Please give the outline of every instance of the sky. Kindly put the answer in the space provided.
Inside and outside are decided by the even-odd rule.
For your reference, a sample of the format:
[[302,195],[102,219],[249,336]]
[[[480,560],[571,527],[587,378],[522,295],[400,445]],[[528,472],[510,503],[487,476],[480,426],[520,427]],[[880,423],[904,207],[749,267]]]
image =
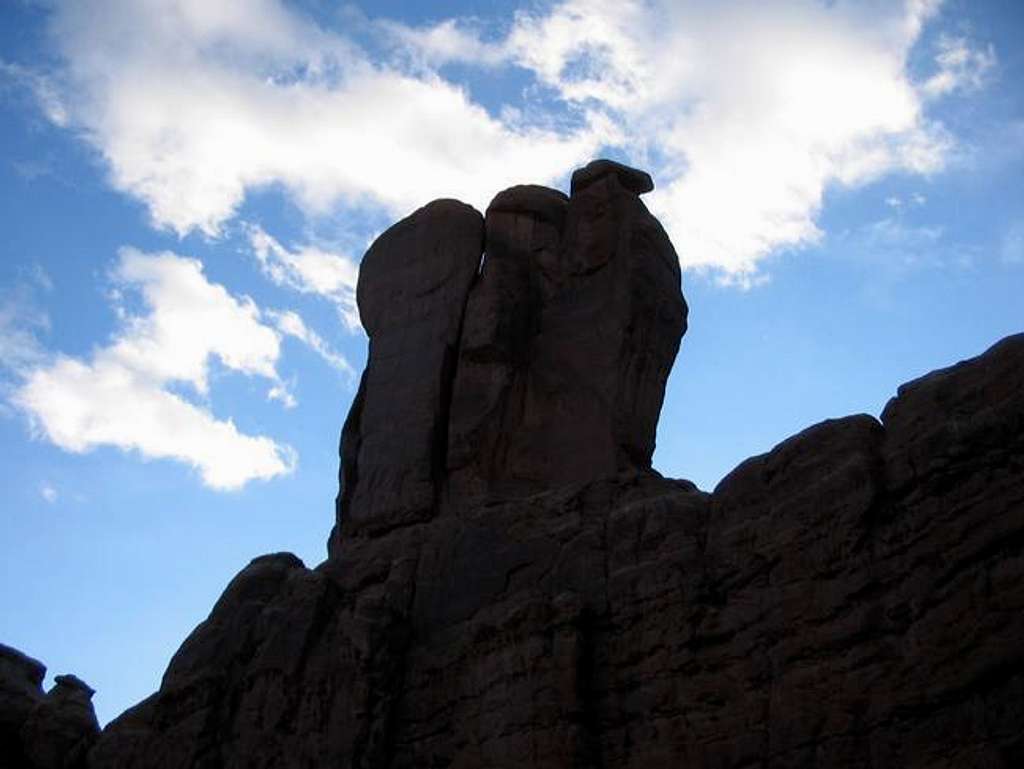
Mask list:
[[332,3],[325,0],[8,0],[0,11],[0,478],[0,640],[44,661],[52,674],[74,672],[93,686],[101,723],[155,691],[169,658],[238,570],[259,553],[290,550],[311,566],[323,561],[337,487],[337,439],[365,361],[366,342],[353,297],[361,255],[377,234],[430,199],[455,196],[483,210],[493,195],[514,183],[540,183],[566,190],[571,170],[600,155],[647,169],[657,186],[644,200],[665,226],[679,253],[691,322],[666,391],[654,467],[710,490],[737,464],[819,420],[856,413],[879,414],[900,383],[974,355],[1021,327],[1024,278],[1024,6],[1015,0],[832,1],[572,0],[537,2]]

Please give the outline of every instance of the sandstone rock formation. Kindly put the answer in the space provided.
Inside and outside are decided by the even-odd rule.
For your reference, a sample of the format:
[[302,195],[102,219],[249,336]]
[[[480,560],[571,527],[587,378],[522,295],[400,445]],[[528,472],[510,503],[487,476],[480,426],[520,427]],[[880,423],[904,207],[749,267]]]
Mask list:
[[433,513],[443,475],[448,407],[466,296],[477,272],[484,243],[483,221],[477,211],[455,200],[440,200],[427,205],[389,229],[374,242],[362,261],[356,295],[362,322],[369,338],[369,359],[356,397],[343,429],[337,530],[332,536],[331,552],[336,552],[341,535],[362,529],[381,530],[428,519]]
[[[447,464],[450,500],[479,502],[481,495],[510,499],[566,484],[608,478],[625,471],[649,469],[665,383],[686,327],[687,307],[680,290],[679,260],[663,229],[634,193],[636,171],[603,160],[574,174],[572,198],[539,186],[515,187],[498,194],[486,212],[486,255],[480,276],[469,294],[451,403]],[[589,173],[586,185],[577,180]]]
[[0,766],[15,769],[75,769],[86,766],[87,753],[100,730],[91,701],[94,690],[73,675],[57,675],[51,691],[43,693],[42,685],[46,669],[41,663],[8,646],[0,644]]
[[574,175],[571,197],[535,186],[500,192],[483,217],[451,200],[430,204],[381,236],[364,261],[358,300],[371,343],[367,371],[342,435],[342,489],[327,561],[310,570],[291,554],[263,555],[244,569],[174,657],[158,692],[108,725],[87,757],[90,769],[293,767],[875,767],[1018,767],[1024,761],[1024,335],[1007,338],[981,356],[903,386],[879,419],[862,415],[819,423],[738,467],[710,494],[651,470],[655,422],[686,318],[673,247],[637,197],[651,186],[646,174],[601,160]]

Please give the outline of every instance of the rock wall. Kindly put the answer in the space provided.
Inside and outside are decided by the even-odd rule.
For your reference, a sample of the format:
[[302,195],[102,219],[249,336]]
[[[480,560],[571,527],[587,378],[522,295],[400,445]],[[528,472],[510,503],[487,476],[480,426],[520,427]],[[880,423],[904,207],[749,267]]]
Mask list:
[[637,196],[651,187],[643,173],[599,160],[574,175],[572,196],[531,186],[499,193],[484,217],[451,201],[431,204],[380,237],[364,263],[358,298],[370,339],[369,366],[342,435],[342,492],[328,560],[311,570],[290,554],[262,556],[244,569],[174,657],[158,692],[107,726],[87,757],[89,768],[404,767],[1016,767],[1024,765],[1024,335],[1006,338],[983,355],[902,386],[879,420],[863,415],[820,423],[739,466],[709,494],[650,469],[656,417],[686,318],[672,246]]

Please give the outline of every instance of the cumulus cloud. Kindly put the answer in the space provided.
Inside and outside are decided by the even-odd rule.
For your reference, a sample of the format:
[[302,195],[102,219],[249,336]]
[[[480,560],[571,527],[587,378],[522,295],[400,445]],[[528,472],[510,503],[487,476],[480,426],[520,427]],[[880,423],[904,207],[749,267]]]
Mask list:
[[[198,261],[169,253],[148,254],[125,247],[112,274],[121,326],[110,343],[83,360],[62,354],[23,371],[23,383],[12,396],[12,402],[29,415],[38,434],[70,452],[85,452],[104,444],[138,452],[145,457],[174,459],[197,468],[205,484],[216,489],[235,489],[254,479],[268,479],[292,471],[295,461],[293,450],[266,437],[243,434],[230,419],[222,420],[178,392],[183,384],[201,396],[207,393],[211,361],[216,358],[227,369],[271,381],[271,395],[284,387],[275,369],[280,350],[280,338],[275,330],[261,321],[260,311],[250,299],[233,297],[220,285],[208,281]],[[127,307],[127,299],[138,294],[146,313],[133,313]]]
[[521,61],[568,100],[601,102],[615,110],[631,128],[633,156],[649,157],[662,184],[649,201],[672,235],[684,267],[717,268],[726,279],[746,283],[768,253],[816,243],[822,237],[815,220],[829,184],[860,185],[897,170],[926,174],[940,169],[953,140],[944,129],[926,118],[921,89],[907,74],[907,57],[936,4],[915,1],[901,4],[786,2],[781,3],[623,2],[568,0],[546,15],[521,17],[510,41]]
[[[648,200],[673,237],[685,268],[713,269],[728,282],[751,284],[767,255],[816,243],[822,236],[816,221],[829,185],[862,185],[894,171],[928,175],[941,169],[956,139],[926,112],[931,101],[980,86],[996,55],[959,37],[940,37],[932,73],[919,82],[908,73],[908,56],[940,4],[935,0],[871,2],[652,0],[569,0],[518,12],[500,35],[484,35],[481,23],[450,18],[422,28],[382,19],[368,26],[386,42],[375,57],[338,31],[325,29],[276,0],[210,3],[199,0],[70,0],[55,7],[53,26],[64,60],[65,119],[106,157],[115,186],[145,202],[155,223],[183,233],[196,228],[215,235],[251,189],[279,184],[309,213],[374,206],[396,216],[436,196],[456,196],[480,206],[503,185],[524,181],[549,182],[604,147],[652,170],[660,187]],[[446,78],[444,66],[452,61],[477,68],[483,79],[504,67],[529,76],[526,94],[507,94],[505,108],[487,112],[468,89]],[[312,277],[266,242],[264,246],[292,285],[311,285]]]
[[196,0],[70,0],[56,8],[53,25],[65,62],[70,117],[109,162],[114,186],[145,201],[155,223],[183,233],[196,228],[215,235],[251,189],[280,183],[310,212],[322,212],[336,204],[358,205],[370,202],[398,215],[434,197],[458,195],[478,204],[487,202],[496,186],[523,177],[549,180],[595,151],[602,138],[594,126],[566,135],[539,127],[508,125],[490,115],[457,86],[429,73],[413,75],[369,60],[340,35],[327,33],[275,0],[207,3]]
[[59,496],[57,491],[50,483],[43,483],[40,487],[40,495],[47,503],[52,504],[56,502]]
[[345,326],[351,330],[361,329],[355,295],[358,276],[358,265],[354,260],[344,255],[331,252],[309,245],[291,251],[257,225],[250,225],[247,229],[250,245],[264,273],[277,285],[286,286],[303,293],[318,295],[334,303]]

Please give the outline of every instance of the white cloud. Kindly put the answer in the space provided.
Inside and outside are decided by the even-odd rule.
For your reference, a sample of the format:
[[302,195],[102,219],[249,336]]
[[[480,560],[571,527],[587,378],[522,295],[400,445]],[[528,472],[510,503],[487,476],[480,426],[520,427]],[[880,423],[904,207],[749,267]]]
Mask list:
[[996,54],[992,45],[982,48],[973,47],[966,38],[940,35],[936,45],[937,50],[935,60],[938,70],[922,84],[922,93],[931,98],[943,96],[956,91],[972,91],[980,89],[985,84],[985,80],[996,63]]
[[50,327],[49,317],[29,300],[21,290],[0,299],[0,368],[16,372],[41,360],[45,354],[38,342],[37,333]]
[[50,483],[43,483],[40,488],[40,494],[47,503],[52,504],[56,502],[59,495],[56,489]]
[[864,243],[870,247],[883,248],[891,250],[898,249],[906,251],[912,249],[923,250],[939,241],[943,233],[943,227],[923,225],[909,225],[899,218],[889,217],[868,224],[863,227]]
[[275,366],[279,353],[279,339],[271,328],[260,323],[260,311],[249,297],[235,298],[222,286],[206,279],[200,262],[170,253],[146,254],[131,248],[123,248],[113,277],[117,286],[137,289],[152,312],[145,316],[126,316],[125,330],[105,353],[132,370],[144,372],[148,378],[161,382],[186,381],[201,393],[206,393],[210,358],[215,355],[226,367],[245,374],[277,380]]
[[[294,451],[266,437],[242,434],[231,420],[221,420],[171,388],[185,383],[201,395],[208,391],[209,368],[213,357],[234,371],[271,380],[271,392],[284,388],[275,369],[281,342],[275,330],[261,322],[260,312],[250,299],[232,297],[223,287],[207,280],[198,261],[169,253],[147,254],[125,247],[113,272],[121,326],[109,345],[96,350],[86,361],[64,355],[22,371],[24,383],[13,395],[12,402],[30,416],[37,432],[65,450],[82,453],[104,444],[138,452],[149,458],[170,458],[196,467],[206,485],[218,489],[235,489],[254,479],[267,479],[292,471],[295,461]],[[123,304],[126,295],[140,294],[147,313],[134,315]]]
[[357,263],[347,256],[323,250],[313,246],[305,246],[291,252],[258,226],[250,225],[247,229],[250,245],[264,273],[278,285],[286,286],[304,293],[322,296],[334,303],[346,327],[353,331],[361,328],[355,295],[359,269]]
[[[660,187],[648,200],[669,230],[685,267],[714,270],[727,281],[750,285],[767,255],[816,243],[821,237],[817,218],[829,185],[863,185],[895,170],[924,175],[941,170],[956,138],[926,114],[930,100],[980,86],[996,55],[956,37],[940,38],[933,75],[917,83],[908,72],[908,56],[938,8],[938,1],[872,2],[652,0],[569,0],[515,15],[504,36],[486,38],[479,23],[451,18],[421,29],[383,19],[367,26],[383,38],[386,57],[375,59],[339,32],[326,30],[276,0],[210,3],[193,0],[70,0],[57,6],[52,24],[63,55],[66,117],[108,160],[114,185],[146,202],[155,223],[184,233],[195,227],[215,235],[251,189],[280,184],[311,215],[333,208],[377,206],[396,216],[437,196],[456,196],[481,207],[501,187],[525,181],[550,182],[603,147],[619,148],[632,162],[651,168]],[[514,64],[545,88],[528,88],[522,105],[509,102],[492,115],[438,69],[450,60],[482,68],[484,76]],[[315,292],[313,275],[302,272],[296,253],[266,244],[281,279]]]
[[427,68],[453,61],[460,61],[489,66],[495,66],[507,62],[509,54],[505,41],[484,41],[478,26],[456,19],[448,19],[429,27],[414,28],[385,18],[376,22],[376,28],[394,44],[396,56],[409,58],[412,64]]
[[923,205],[927,202],[927,198],[923,194],[915,192],[904,198],[897,195],[893,195],[885,198],[884,203],[888,206],[896,211],[902,211],[905,207],[912,206],[918,207]]
[[60,127],[65,127],[68,123],[68,115],[57,86],[50,78],[37,72],[20,65],[8,62],[0,61],[0,84],[6,82],[23,88],[30,92],[49,121]]
[[522,16],[511,38],[519,59],[568,100],[597,101],[614,109],[630,129],[633,156],[651,158],[661,185],[650,198],[651,208],[662,217],[686,267],[717,268],[726,279],[746,284],[769,253],[816,243],[822,235],[815,221],[828,184],[861,185],[895,169],[925,174],[940,169],[953,139],[924,115],[920,91],[907,74],[906,59],[935,3],[820,3],[795,0],[780,3],[614,2],[608,0],[568,0],[543,16]]
[[183,233],[197,227],[212,235],[234,212],[248,190],[271,184],[282,184],[309,212],[322,212],[336,204],[382,204],[394,216],[436,197],[457,196],[484,205],[498,187],[527,178],[550,180],[594,152],[601,138],[596,128],[565,135],[547,129],[506,125],[472,102],[463,89],[431,74],[412,75],[369,61],[341,36],[328,34],[274,0],[208,3],[195,0],[68,0],[55,9],[54,35],[66,60],[71,119],[108,160],[114,185],[146,202],[155,223]]
[[269,310],[265,312],[281,333],[295,338],[309,346],[330,365],[350,378],[354,378],[355,372],[344,356],[332,349],[318,334],[308,327],[299,315],[293,311],[275,311]]

